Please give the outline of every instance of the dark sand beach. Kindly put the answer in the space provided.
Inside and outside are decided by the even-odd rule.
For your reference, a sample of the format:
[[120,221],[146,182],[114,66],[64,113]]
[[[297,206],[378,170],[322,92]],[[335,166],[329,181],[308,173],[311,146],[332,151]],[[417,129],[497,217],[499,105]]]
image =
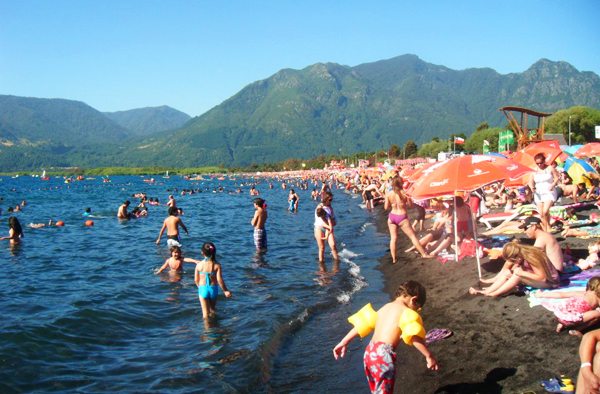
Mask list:
[[[410,279],[420,281],[427,289],[427,302],[422,312],[426,329],[447,328],[453,331],[453,336],[429,345],[440,363],[440,370],[436,372],[427,371],[423,357],[418,352],[404,345],[398,347],[398,368],[395,393],[504,393],[545,392],[539,381],[559,375],[564,375],[575,380],[579,365],[578,350],[580,339],[565,332],[555,333],[556,323],[553,313],[540,306],[530,308],[526,295],[514,295],[498,298],[468,295],[468,287],[478,286],[476,258],[468,258],[458,262],[450,261],[444,264],[436,259],[424,260],[413,254],[409,255],[401,252],[409,241],[401,235],[398,251],[404,258],[392,266],[389,254],[381,261],[380,268],[384,275],[385,290],[392,296],[400,283]],[[566,239],[558,238],[561,244],[568,243],[576,257],[586,257],[589,240],[570,237]],[[499,271],[503,260],[490,260],[486,257],[481,260],[483,278],[489,277]],[[380,231],[387,232],[386,219],[382,213],[378,224]]]

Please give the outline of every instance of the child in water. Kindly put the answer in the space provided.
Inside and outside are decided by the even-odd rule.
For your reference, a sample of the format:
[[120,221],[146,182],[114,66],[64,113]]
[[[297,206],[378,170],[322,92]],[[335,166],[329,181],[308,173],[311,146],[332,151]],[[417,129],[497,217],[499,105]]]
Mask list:
[[[543,292],[539,290],[533,295],[538,298],[548,298],[546,299],[567,298],[564,303],[556,303],[542,302],[542,305],[553,312],[559,322],[556,328],[556,332],[558,333],[567,328],[583,329],[588,327],[590,322],[595,321],[600,317],[600,313],[596,310],[600,305],[600,275],[592,278],[587,283],[585,291],[559,291]],[[577,331],[573,334],[577,335]]]
[[[394,393],[396,356],[395,349],[402,338],[407,344],[411,344],[426,358],[427,368],[438,371],[437,361],[427,347],[424,340],[424,329],[421,324],[421,320],[416,312],[423,306],[426,300],[426,292],[424,287],[416,281],[407,281],[400,286],[396,292],[394,300],[386,304],[376,312],[376,319],[374,323],[374,332],[370,342],[365,351],[363,359],[365,373],[372,393]],[[358,335],[364,335],[359,332],[358,325],[351,321],[356,326],[333,348],[333,354],[336,360],[340,357],[344,357],[349,342]],[[349,320],[353,319],[357,315],[353,315]]]
[[160,274],[162,272],[169,267],[169,274],[179,274],[183,272],[183,267],[184,259],[182,255],[181,248],[178,246],[172,246],[170,249],[171,257],[165,261],[165,262],[156,272],[156,274]]
[[216,254],[216,248],[214,244],[210,242],[206,242],[202,247],[202,253],[205,259],[202,261],[186,258],[183,260],[186,262],[196,263],[196,267],[194,275],[194,280],[198,288],[198,294],[200,303],[202,308],[203,318],[207,319],[216,315],[216,304],[219,286],[221,288],[226,298],[230,298],[233,294],[227,288],[222,277],[222,269],[220,264],[216,262],[215,258]]

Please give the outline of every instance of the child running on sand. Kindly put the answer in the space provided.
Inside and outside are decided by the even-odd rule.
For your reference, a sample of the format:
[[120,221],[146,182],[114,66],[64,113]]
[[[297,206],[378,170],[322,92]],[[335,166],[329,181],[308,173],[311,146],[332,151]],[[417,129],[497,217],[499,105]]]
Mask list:
[[202,253],[205,259],[201,261],[188,258],[184,258],[185,262],[197,263],[194,275],[194,280],[198,288],[198,294],[200,303],[202,308],[203,318],[207,319],[216,315],[216,304],[219,286],[221,288],[226,298],[230,298],[233,294],[227,288],[222,277],[222,269],[220,264],[216,262],[215,258],[216,254],[216,246],[211,242],[206,242],[202,247]]
[[546,299],[567,298],[565,302],[555,303],[542,302],[542,305],[554,313],[559,322],[556,328],[557,334],[567,328],[574,328],[577,330],[587,328],[592,321],[597,321],[600,317],[600,313],[596,309],[600,304],[600,275],[592,278],[587,283],[585,291],[570,291],[558,292],[554,291],[548,292],[543,292],[539,290],[534,293],[536,298],[548,298]]
[[396,356],[395,349],[402,338],[404,342],[415,347],[426,358],[427,368],[438,371],[438,365],[436,360],[425,344],[425,333],[420,316],[416,312],[423,306],[426,300],[426,292],[424,287],[416,281],[407,281],[397,289],[394,300],[386,304],[376,312],[371,309],[369,304],[358,313],[347,319],[355,326],[333,349],[334,359],[345,356],[348,343],[358,335],[362,337],[368,335],[373,328],[374,333],[365,351],[363,359],[365,373],[372,393],[394,393]]

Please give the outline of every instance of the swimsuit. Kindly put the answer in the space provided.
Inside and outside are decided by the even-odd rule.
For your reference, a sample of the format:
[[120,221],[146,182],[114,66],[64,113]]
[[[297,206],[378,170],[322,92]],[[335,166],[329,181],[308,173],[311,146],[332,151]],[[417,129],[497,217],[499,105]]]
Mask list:
[[393,224],[398,225],[400,225],[403,221],[408,219],[408,216],[405,214],[400,215],[392,213],[390,213],[388,217],[389,221]]
[[390,344],[382,342],[370,342],[365,351],[363,359],[365,372],[371,392],[374,393],[393,393],[395,380],[395,370],[396,354],[393,348]]
[[218,285],[210,285],[210,277],[213,272],[203,272],[199,271],[199,274],[205,274],[205,284],[198,286],[198,293],[199,297],[204,299],[213,300],[217,298],[219,287]]
[[254,243],[257,249],[266,249],[267,247],[267,233],[265,229],[255,228],[254,231]]
[[545,170],[539,171],[534,174],[535,191],[534,196],[534,200],[536,203],[545,202],[552,202],[556,201],[557,197],[557,190],[550,188],[554,180],[552,173],[546,169]]
[[542,302],[542,305],[554,313],[561,324],[570,325],[583,321],[583,313],[593,310],[589,303],[582,297],[572,297],[562,302]]

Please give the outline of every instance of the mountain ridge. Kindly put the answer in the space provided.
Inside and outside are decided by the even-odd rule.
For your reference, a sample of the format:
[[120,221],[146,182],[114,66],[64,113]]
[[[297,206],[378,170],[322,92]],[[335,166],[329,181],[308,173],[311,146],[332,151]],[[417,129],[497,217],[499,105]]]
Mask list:
[[[469,133],[483,121],[495,127],[507,123],[498,109],[507,105],[528,107],[542,112],[551,112],[577,105],[600,108],[600,77],[592,72],[581,72],[567,62],[540,59],[522,73],[501,74],[488,67],[457,70],[425,62],[417,56],[408,54],[351,67],[329,62],[311,64],[301,69],[283,68],[267,78],[250,83],[232,96],[202,115],[188,119],[181,127],[145,134],[130,133],[125,147],[111,148],[112,141],[107,142],[94,157],[99,161],[120,165],[200,166],[209,165],[242,166],[254,163],[274,162],[291,158],[309,158],[324,154],[349,154],[386,148],[392,144],[400,145],[409,139],[421,144],[435,137],[443,138],[454,133]],[[85,160],[85,153],[61,158],[72,165],[95,166],[95,161]],[[3,112],[0,104],[0,138],[11,135],[15,138],[15,131],[1,127]],[[103,115],[107,118],[136,113],[138,109]],[[11,148],[0,148],[0,165],[4,153]]]

